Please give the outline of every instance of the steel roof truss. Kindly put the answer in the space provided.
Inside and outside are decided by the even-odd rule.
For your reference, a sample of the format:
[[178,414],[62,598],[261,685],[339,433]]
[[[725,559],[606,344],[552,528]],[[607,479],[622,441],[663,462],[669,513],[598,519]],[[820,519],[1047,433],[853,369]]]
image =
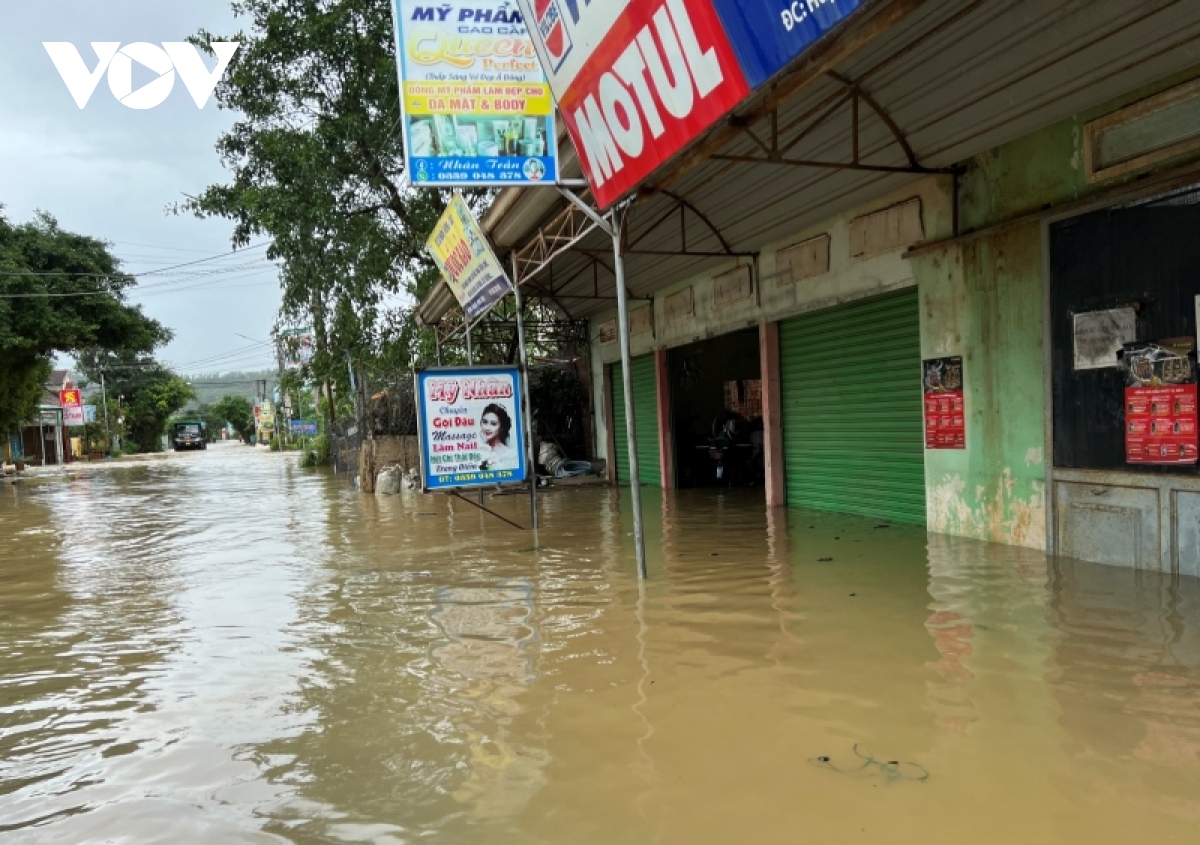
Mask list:
[[[764,116],[769,120],[770,143],[765,142],[753,129],[754,121],[740,121],[733,124],[760,150],[761,154],[715,153],[709,156],[714,160],[758,164],[772,164],[799,167],[884,173],[900,173],[921,175],[954,173],[953,168],[929,168],[921,165],[911,145],[892,117],[860,84],[830,70],[826,76],[842,86],[847,93],[833,100],[832,104],[798,132],[790,141],[780,144],[778,108],[773,109]],[[851,162],[839,162],[787,157],[787,154],[815,130],[840,114],[848,103],[851,111]],[[870,109],[890,132],[895,142],[903,152],[908,163],[904,166],[869,164],[862,161],[860,137],[861,121],[861,104]]]

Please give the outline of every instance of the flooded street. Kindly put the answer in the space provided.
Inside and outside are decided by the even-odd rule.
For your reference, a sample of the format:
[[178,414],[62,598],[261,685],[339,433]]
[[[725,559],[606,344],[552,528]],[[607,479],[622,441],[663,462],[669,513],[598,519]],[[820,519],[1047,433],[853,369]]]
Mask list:
[[[105,467],[72,481],[0,485],[0,842],[660,843],[807,842],[1135,843],[1196,841],[1200,827],[1200,583],[1071,562],[850,518],[794,512],[769,522],[757,493],[692,492],[667,501],[647,490],[649,582],[634,577],[629,494],[607,489],[553,491],[541,498],[543,530],[536,536],[443,496],[364,497],[331,474],[298,469],[293,458],[228,445],[132,467]],[[506,518],[528,525],[526,497],[492,499]]]

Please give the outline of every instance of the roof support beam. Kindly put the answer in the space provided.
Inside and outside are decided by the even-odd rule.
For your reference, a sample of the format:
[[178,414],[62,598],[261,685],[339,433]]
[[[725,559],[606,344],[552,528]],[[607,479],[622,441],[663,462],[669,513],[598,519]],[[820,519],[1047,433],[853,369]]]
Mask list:
[[[831,70],[825,74],[847,90],[793,138],[781,147],[779,142],[777,109],[770,112],[771,144],[767,145],[752,129],[752,121],[736,120],[731,122],[761,150],[761,154],[741,154],[713,153],[709,159],[741,163],[772,164],[799,167],[879,173],[932,174],[954,174],[954,168],[933,169],[921,165],[911,145],[891,116],[861,85]],[[786,157],[787,153],[819,127],[831,120],[848,103],[850,107],[851,127],[851,162],[840,162]],[[871,165],[862,162],[861,125],[860,103],[865,103],[889,131],[895,143],[899,146],[908,162],[906,166]]]

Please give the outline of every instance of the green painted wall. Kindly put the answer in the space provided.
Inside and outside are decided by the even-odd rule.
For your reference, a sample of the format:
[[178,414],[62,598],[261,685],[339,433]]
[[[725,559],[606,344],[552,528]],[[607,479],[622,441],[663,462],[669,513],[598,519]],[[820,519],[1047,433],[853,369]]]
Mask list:
[[1037,548],[1045,545],[1044,432],[1041,245],[1039,224],[1030,224],[913,261],[921,297],[923,358],[963,355],[968,425],[966,451],[926,450],[925,462],[929,527],[931,531]]
[[[1043,348],[1043,247],[1040,222],[1020,223],[913,258],[911,263],[921,296],[922,357],[964,356],[968,445],[965,451],[925,451],[929,530],[1035,548],[1045,548],[1046,533],[1044,365]],[[1198,75],[1198,70],[1138,91],[968,161],[959,191],[961,231],[968,234],[1120,184],[1121,179],[1088,186],[1084,173],[1083,124]],[[1164,167],[1178,167],[1186,158],[1164,163]]]

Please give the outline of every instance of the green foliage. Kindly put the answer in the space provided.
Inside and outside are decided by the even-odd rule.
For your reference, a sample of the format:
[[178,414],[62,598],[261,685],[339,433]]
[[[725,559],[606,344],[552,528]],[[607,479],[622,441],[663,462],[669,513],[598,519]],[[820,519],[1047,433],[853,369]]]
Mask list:
[[77,357],[79,369],[85,383],[99,384],[102,372],[106,379],[109,417],[114,433],[124,438],[126,443],[124,451],[128,452],[130,441],[141,445],[143,451],[159,451],[168,420],[195,397],[188,382],[150,357],[126,353],[101,352],[93,349]]
[[548,366],[539,373],[530,386],[531,413],[537,427],[541,433],[555,437],[566,447],[568,443],[579,446],[583,443],[583,415],[587,406],[587,401],[579,380],[573,372]]
[[238,435],[248,442],[255,431],[255,423],[252,404],[245,397],[238,395],[228,395],[209,408],[212,414],[233,426]]
[[171,332],[125,301],[125,293],[136,281],[120,271],[120,264],[102,241],[63,230],[52,216],[40,212],[31,223],[14,225],[0,215],[0,431],[7,431],[33,417],[55,352],[83,354],[88,350],[104,350],[146,354],[171,338]]
[[0,351],[0,360],[4,361],[0,369],[0,435],[16,428],[23,423],[36,417],[37,410],[53,367],[48,355],[23,354]]
[[124,421],[130,437],[148,451],[159,451],[168,419],[195,396],[187,381],[159,365],[136,372],[117,384],[125,396]]
[[[339,397],[349,395],[348,363],[363,363],[395,343],[409,368],[414,350],[430,342],[414,329],[410,311],[394,312],[385,302],[398,293],[414,300],[424,296],[439,276],[423,245],[445,205],[446,196],[437,191],[405,189],[391,3],[386,0],[240,0],[235,6],[249,27],[235,38],[242,45],[215,93],[221,106],[241,115],[230,131],[221,137],[216,148],[232,179],[209,187],[180,210],[233,220],[237,245],[264,235],[272,240],[271,257],[281,262],[283,290],[280,324],[312,326],[316,340],[313,360],[303,374],[308,382],[333,384]],[[203,48],[221,37],[202,31],[192,40]]]
[[311,440],[304,450],[300,463],[302,467],[310,468],[330,465],[332,457],[330,442],[326,434],[322,433]]

